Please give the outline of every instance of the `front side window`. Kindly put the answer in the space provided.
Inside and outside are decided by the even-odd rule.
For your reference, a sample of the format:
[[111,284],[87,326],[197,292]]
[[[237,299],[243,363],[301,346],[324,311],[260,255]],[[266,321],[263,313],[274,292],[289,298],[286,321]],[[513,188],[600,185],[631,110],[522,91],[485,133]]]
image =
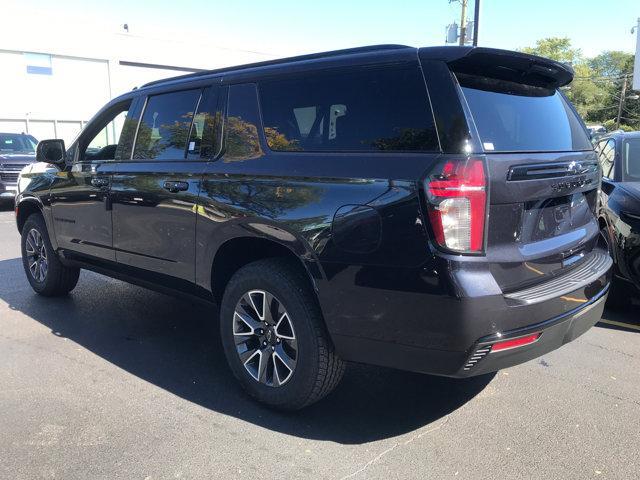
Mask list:
[[479,76],[457,73],[457,78],[476,125],[484,150],[500,152],[572,151],[591,150],[592,146],[585,131],[576,115],[562,95],[557,90]]
[[631,181],[636,182],[640,181],[640,138],[632,138],[624,140],[622,149],[623,155],[623,181]]
[[130,145],[135,126],[135,120],[128,117],[129,109],[132,102],[128,101],[115,107],[108,112],[94,125],[90,125],[86,135],[82,135],[80,143],[80,160],[84,161],[124,159],[126,145]]
[[190,129],[201,90],[197,89],[149,96],[138,129],[134,151],[133,158],[145,160],[179,160],[185,158],[187,145],[190,133]]
[[437,151],[439,147],[433,118],[425,85],[418,67],[378,68],[365,70],[328,73],[315,73],[304,77],[262,82],[260,86],[260,95],[265,134],[268,146],[276,151]]

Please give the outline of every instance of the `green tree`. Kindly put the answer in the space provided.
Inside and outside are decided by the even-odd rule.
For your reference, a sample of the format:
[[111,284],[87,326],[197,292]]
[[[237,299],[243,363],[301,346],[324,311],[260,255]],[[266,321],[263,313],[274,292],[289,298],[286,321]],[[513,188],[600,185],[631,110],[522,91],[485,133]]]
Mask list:
[[[522,49],[523,52],[548,58],[571,65],[574,70],[574,79],[571,84],[564,88],[564,92],[586,122],[602,123],[610,129],[615,123],[624,75],[631,79],[633,68],[633,54],[617,51],[605,51],[593,58],[584,58],[580,50],[572,47],[570,39],[566,37],[553,37],[538,40],[535,46]],[[621,117],[621,128],[628,129],[640,129],[640,100],[626,99]],[[628,96],[631,91],[627,88]]]
[[543,39],[537,41],[535,47],[528,47],[521,49],[525,53],[536,55],[552,59],[556,61],[569,64],[573,64],[582,61],[582,55],[580,49],[575,49],[571,47],[571,40],[567,37],[552,37]]

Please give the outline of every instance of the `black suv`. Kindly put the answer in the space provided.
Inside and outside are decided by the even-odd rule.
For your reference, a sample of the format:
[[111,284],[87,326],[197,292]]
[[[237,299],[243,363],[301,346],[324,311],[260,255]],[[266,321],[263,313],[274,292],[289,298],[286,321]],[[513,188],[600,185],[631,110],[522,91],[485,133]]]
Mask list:
[[600,225],[603,233],[603,237],[607,239],[614,262],[614,282],[608,300],[608,305],[614,307],[630,306],[630,300],[640,294],[640,131],[632,132],[615,131],[605,135],[595,143],[595,150],[598,155],[603,172],[603,178],[600,196]]
[[145,286],[200,297],[218,305],[222,345],[233,373],[252,396],[274,407],[296,409],[318,400],[336,387],[347,360],[463,378],[494,371],[547,353],[587,331],[601,316],[609,285],[612,262],[600,236],[595,212],[601,173],[584,125],[558,88],[572,81],[572,69],[554,61],[514,52],[474,47],[415,48],[390,45],[344,50],[211,71],[151,83],[107,103],[66,151],[58,139],[38,144],[38,159],[59,165],[61,171],[35,177],[18,199],[17,217],[26,274],[34,290],[43,295],[64,295],[75,287],[81,267]]
[[37,142],[33,136],[27,134],[5,133],[0,133],[0,201],[7,200],[13,201],[16,195],[18,188],[18,178],[22,169],[36,161],[35,149]]

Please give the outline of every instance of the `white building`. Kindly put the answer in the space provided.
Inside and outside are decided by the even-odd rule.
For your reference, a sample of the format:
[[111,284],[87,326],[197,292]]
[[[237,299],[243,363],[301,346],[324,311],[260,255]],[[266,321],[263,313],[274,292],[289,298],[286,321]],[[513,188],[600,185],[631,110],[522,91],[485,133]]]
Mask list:
[[[144,36],[127,32],[123,25],[118,32],[87,27],[72,32],[57,28],[52,35],[33,35],[26,33],[23,25],[4,26],[0,34],[0,132],[30,132],[36,139],[61,138],[68,143],[75,137],[85,123],[110,99],[150,81],[200,70],[265,60],[274,56],[263,53],[232,49],[212,45],[210,41],[168,32],[159,32]],[[39,30],[39,25],[32,22],[29,28],[31,32]],[[49,19],[43,18],[41,28],[47,28]]]

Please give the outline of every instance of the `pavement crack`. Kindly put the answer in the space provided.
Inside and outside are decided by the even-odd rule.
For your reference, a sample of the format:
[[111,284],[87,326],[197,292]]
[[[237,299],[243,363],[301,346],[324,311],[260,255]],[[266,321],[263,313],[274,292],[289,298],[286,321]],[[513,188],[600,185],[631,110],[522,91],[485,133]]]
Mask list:
[[614,353],[617,353],[626,357],[633,358],[635,358],[635,355],[627,353],[623,351],[613,348],[605,347],[605,346],[585,341],[584,343],[590,346],[602,349],[603,350]]
[[344,480],[355,477],[366,470],[371,466],[379,462],[384,457],[399,447],[403,447],[431,433],[440,429],[448,423],[451,417],[449,414],[439,425],[414,435],[408,439],[403,441],[397,442],[380,453],[357,470],[350,474],[344,476],[339,480]]

